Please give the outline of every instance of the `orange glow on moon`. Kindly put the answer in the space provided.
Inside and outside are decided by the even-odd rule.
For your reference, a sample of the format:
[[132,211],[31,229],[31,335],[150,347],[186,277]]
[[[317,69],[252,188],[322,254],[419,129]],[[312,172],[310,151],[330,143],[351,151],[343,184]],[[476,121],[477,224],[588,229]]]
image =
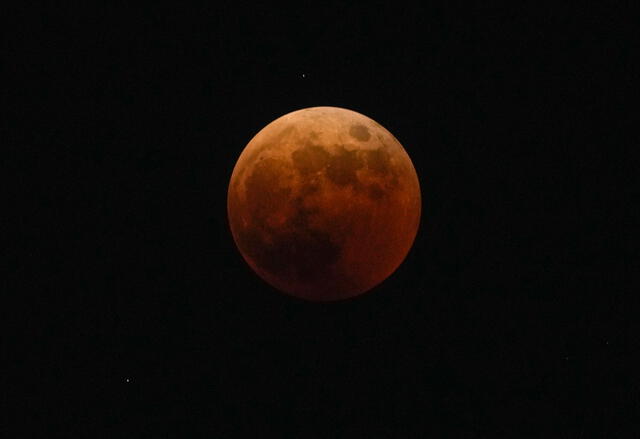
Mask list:
[[337,107],[313,107],[292,112],[273,121],[254,136],[242,152],[234,168],[229,185],[227,202],[229,223],[235,243],[247,263],[262,279],[286,294],[312,301],[329,301],[345,299],[364,293],[380,283],[393,273],[404,260],[412,245],[418,229],[421,211],[421,198],[418,178],[410,158],[398,140],[380,124],[357,112]]

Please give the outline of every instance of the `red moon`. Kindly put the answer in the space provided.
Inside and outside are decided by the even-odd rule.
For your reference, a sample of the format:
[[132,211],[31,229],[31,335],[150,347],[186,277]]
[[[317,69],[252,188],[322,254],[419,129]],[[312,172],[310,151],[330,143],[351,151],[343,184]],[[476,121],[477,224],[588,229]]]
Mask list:
[[227,205],[230,228],[236,245],[249,266],[266,282],[286,294],[310,301],[332,301],[346,299],[362,294],[382,282],[396,270],[406,257],[415,239],[421,215],[421,196],[418,178],[410,158],[398,140],[380,124],[356,111],[335,107],[312,107],[289,113],[273,121],[256,134],[243,150],[235,166],[229,183]]

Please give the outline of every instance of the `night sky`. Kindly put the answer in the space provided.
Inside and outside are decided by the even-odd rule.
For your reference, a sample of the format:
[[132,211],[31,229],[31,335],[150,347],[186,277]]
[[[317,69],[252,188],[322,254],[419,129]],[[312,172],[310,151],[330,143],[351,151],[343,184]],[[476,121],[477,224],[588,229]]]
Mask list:
[[[7,406],[27,416],[23,428],[36,429],[34,437],[309,437],[626,437],[639,407],[640,381],[629,360],[637,351],[638,333],[630,331],[630,274],[638,270],[638,252],[631,244],[631,169],[622,144],[631,125],[627,90],[638,71],[632,68],[631,19],[613,8],[562,10],[516,6],[505,8],[443,2],[416,7],[298,2],[296,8],[210,3],[194,5],[18,9],[5,44],[3,69],[11,75],[2,92],[13,121],[3,126],[6,161],[14,172],[7,212],[17,223],[21,244],[9,249],[8,300],[21,299],[6,317],[20,350],[3,361],[21,379],[8,379]],[[361,298],[333,304],[311,304],[281,294],[255,276],[236,249],[227,223],[226,194],[233,166],[246,143],[265,125],[289,111],[323,105],[349,108],[375,119],[397,137],[413,160],[422,188],[422,218],[415,244],[400,268],[386,281]]]

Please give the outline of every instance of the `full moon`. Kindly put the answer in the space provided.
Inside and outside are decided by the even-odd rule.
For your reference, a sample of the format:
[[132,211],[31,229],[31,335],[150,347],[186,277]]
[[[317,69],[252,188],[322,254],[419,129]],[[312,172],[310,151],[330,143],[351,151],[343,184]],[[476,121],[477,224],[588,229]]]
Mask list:
[[239,251],[250,267],[266,282],[286,294],[310,301],[335,301],[353,297],[368,291],[391,275],[405,259],[417,234],[421,212],[421,196],[418,178],[410,158],[398,140],[380,124],[357,112],[339,107],[311,107],[286,114],[268,124],[251,139],[238,158],[229,183],[227,204],[230,229]]

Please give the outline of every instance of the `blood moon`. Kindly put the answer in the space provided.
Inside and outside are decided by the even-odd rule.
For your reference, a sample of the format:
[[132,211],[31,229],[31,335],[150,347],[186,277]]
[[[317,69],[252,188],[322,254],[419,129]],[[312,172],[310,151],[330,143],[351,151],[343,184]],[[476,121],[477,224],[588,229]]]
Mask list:
[[242,152],[234,168],[229,185],[227,205],[230,228],[237,247],[248,264],[262,279],[286,294],[312,301],[331,301],[349,298],[368,291],[391,275],[404,260],[415,239],[421,214],[421,196],[418,178],[410,158],[396,138],[377,122],[357,112],[338,107],[312,107],[289,113],[271,122],[253,137]]

